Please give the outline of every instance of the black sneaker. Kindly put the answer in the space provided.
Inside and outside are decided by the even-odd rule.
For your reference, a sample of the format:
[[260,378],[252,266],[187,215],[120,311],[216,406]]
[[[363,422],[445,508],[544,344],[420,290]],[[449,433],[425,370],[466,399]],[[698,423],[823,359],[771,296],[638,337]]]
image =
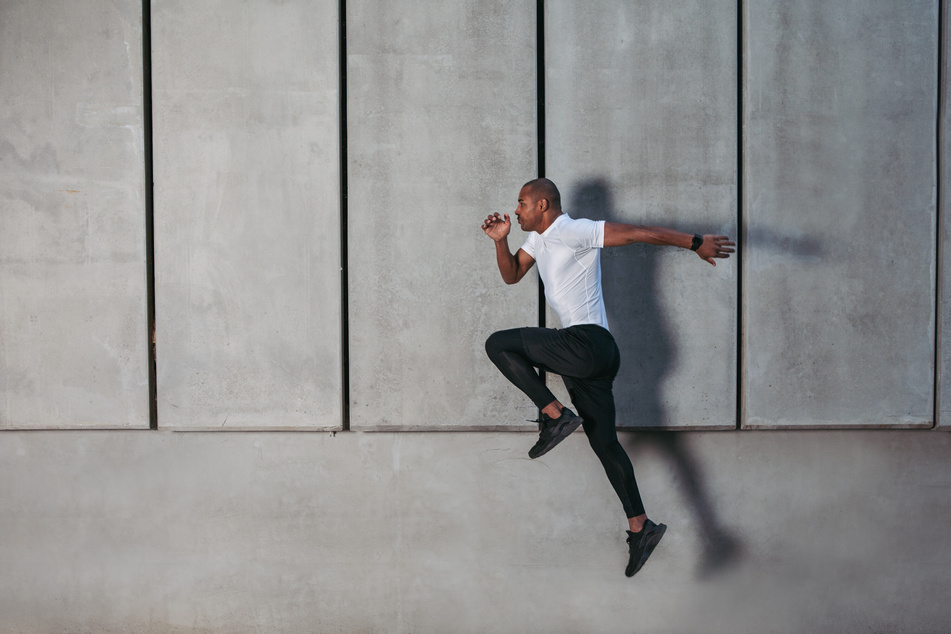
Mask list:
[[540,421],[542,426],[538,442],[529,450],[529,457],[533,459],[540,457],[549,451],[579,427],[584,420],[565,406],[557,419],[552,419],[543,414],[544,420]]
[[625,572],[626,576],[631,577],[641,569],[663,536],[667,527],[663,524],[657,525],[648,518],[639,534],[628,531],[628,541],[630,552],[630,558]]

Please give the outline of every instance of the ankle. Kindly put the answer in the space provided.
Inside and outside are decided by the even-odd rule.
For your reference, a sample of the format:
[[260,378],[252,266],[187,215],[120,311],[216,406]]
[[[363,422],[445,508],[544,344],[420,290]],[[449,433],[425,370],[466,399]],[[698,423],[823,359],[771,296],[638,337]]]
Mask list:
[[639,533],[642,531],[647,518],[646,513],[635,517],[628,518],[629,524],[629,530],[634,533]]
[[564,408],[561,404],[556,401],[547,406],[541,410],[543,414],[547,416],[552,419],[556,419],[559,418]]

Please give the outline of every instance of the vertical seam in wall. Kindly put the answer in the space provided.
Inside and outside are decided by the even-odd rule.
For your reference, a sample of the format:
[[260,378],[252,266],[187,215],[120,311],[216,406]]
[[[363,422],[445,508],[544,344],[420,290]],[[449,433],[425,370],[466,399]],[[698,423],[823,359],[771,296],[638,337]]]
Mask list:
[[[544,0],[536,0],[536,83],[537,105],[537,174],[539,178],[546,176],[546,120],[545,33],[545,9]],[[546,305],[544,293],[544,287],[541,277],[537,275],[538,299],[538,327],[546,328]],[[540,370],[540,375],[544,378],[545,372]]]
[[737,238],[736,258],[737,282],[736,378],[736,429],[742,429],[745,409],[744,404],[745,399],[744,360],[745,351],[743,334],[744,322],[743,318],[744,310],[744,263],[743,250],[745,243],[744,198],[744,181],[743,177],[744,157],[743,153],[744,141],[743,129],[744,119],[744,106],[743,93],[744,71],[743,4],[742,0],[737,0]]
[[340,123],[339,138],[340,210],[340,261],[341,339],[342,411],[341,426],[345,431],[350,429],[350,372],[349,349],[349,300],[348,287],[349,283],[348,258],[348,180],[347,161],[348,157],[347,138],[347,91],[346,0],[339,0],[338,8],[339,88],[339,119]]
[[149,398],[149,429],[158,430],[157,405],[156,338],[155,298],[154,215],[152,100],[151,63],[151,7],[150,0],[142,0],[141,16],[142,30],[143,82],[143,138],[145,185],[145,220],[147,299]]
[[[537,150],[537,174],[538,178],[545,177],[546,161],[546,118],[545,63],[545,11],[544,0],[536,0],[536,86],[537,108],[536,118]],[[537,319],[538,327],[542,328],[546,327],[546,305],[544,289],[544,284],[536,268],[537,290]],[[538,373],[542,380],[547,382],[546,372],[539,368]],[[540,409],[538,413],[539,425],[543,418]]]
[[942,154],[944,131],[943,116],[946,100],[943,95],[946,88],[945,57],[947,53],[943,40],[945,36],[944,21],[946,12],[945,5],[946,0],[938,0],[937,48],[937,93],[936,116],[936,180],[935,184],[936,194],[936,256],[935,265],[936,269],[935,280],[935,331],[934,354],[933,428],[937,428],[940,422],[940,399],[942,367],[941,362],[942,330],[942,302],[943,228],[943,206],[944,192],[942,186],[942,175],[943,165]]
[[545,145],[546,141],[545,132],[545,107],[546,103],[545,84],[545,30],[544,26],[545,16],[544,0],[536,0],[536,82],[537,104],[537,174],[539,178],[545,177]]

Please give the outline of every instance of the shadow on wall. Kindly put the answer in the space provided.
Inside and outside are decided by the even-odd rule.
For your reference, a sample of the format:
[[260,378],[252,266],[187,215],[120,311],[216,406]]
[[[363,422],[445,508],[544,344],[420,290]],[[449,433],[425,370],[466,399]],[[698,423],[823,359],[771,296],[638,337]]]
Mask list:
[[[667,426],[666,414],[660,397],[663,382],[675,365],[676,350],[666,323],[656,287],[659,250],[656,246],[639,244],[619,249],[605,250],[602,254],[602,282],[607,303],[616,307],[608,317],[622,356],[621,369],[614,385],[619,422],[654,428]],[[699,465],[688,449],[683,435],[678,433],[650,432],[629,435],[626,450],[633,456],[643,444],[654,445],[672,461],[689,505],[703,531],[701,538],[704,551],[699,570],[701,577],[708,576],[735,562],[741,550],[739,542],[724,526],[712,503]],[[627,222],[617,214],[609,186],[603,180],[583,182],[575,188],[569,209],[574,216],[613,222]],[[686,231],[709,233],[713,228],[695,227]],[[646,501],[649,506],[649,492]]]
[[[653,428],[667,426],[666,414],[661,402],[661,386],[675,364],[676,354],[659,299],[656,284],[660,250],[654,245],[635,244],[624,248],[602,250],[602,282],[606,302],[611,308],[609,318],[612,331],[622,352],[622,365],[615,384],[615,395],[619,416],[619,424]],[[569,209],[574,216],[611,222],[629,222],[617,213],[609,186],[602,180],[584,182],[574,188]]]
[[[655,429],[671,428],[661,397],[663,383],[677,363],[676,343],[669,330],[657,286],[660,251],[656,246],[638,244],[619,249],[607,249],[602,252],[602,282],[608,306],[610,323],[622,355],[621,369],[615,381],[615,395],[619,424]],[[701,577],[708,576],[736,562],[741,554],[741,543],[725,527],[712,502],[699,463],[691,453],[684,434],[661,431],[642,431],[628,436],[625,449],[635,458],[646,447],[654,447],[669,458],[677,473],[677,480],[703,534],[699,537],[704,549],[699,570]],[[758,227],[748,232],[745,251],[750,265],[760,267],[778,263],[803,265],[823,261],[822,242],[807,236],[787,236],[766,228]],[[617,213],[610,187],[606,181],[598,179],[579,183],[573,189],[569,209],[574,216],[613,222],[627,222]],[[720,227],[669,225],[685,232],[716,233]]]

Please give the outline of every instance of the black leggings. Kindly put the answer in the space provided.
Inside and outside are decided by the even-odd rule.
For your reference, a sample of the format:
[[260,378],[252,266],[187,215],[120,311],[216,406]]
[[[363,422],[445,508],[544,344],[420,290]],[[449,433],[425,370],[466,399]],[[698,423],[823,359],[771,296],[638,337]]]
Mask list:
[[561,375],[579,415],[584,419],[583,428],[591,446],[598,457],[629,518],[645,513],[630,460],[618,440],[615,425],[616,414],[612,388],[620,363],[620,355],[613,336],[605,329],[596,325],[579,325],[564,329],[524,328],[501,331],[492,334],[485,343],[488,356],[504,375],[528,396],[540,410],[556,400],[534,368]]

